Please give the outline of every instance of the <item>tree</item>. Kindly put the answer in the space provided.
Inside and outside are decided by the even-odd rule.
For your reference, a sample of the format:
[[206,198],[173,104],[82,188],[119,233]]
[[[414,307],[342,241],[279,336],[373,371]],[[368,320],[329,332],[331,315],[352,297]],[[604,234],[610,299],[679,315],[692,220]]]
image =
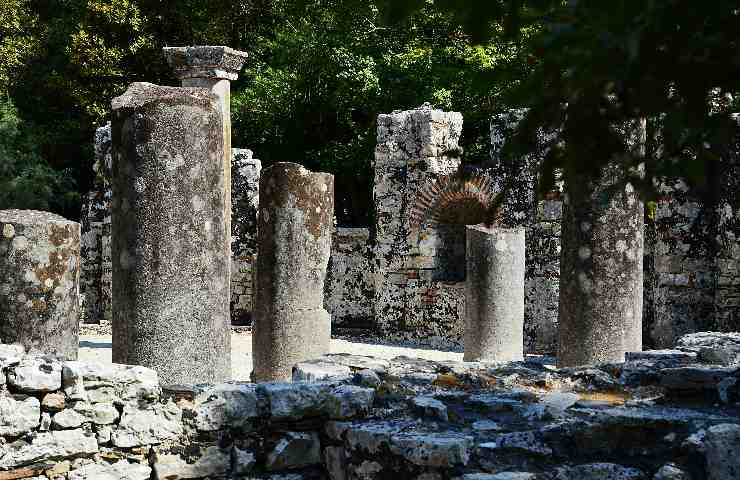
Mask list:
[[501,91],[525,75],[528,64],[515,62],[517,45],[494,36],[484,44],[476,45],[462,32],[452,16],[430,3],[398,24],[383,25],[381,12],[367,0],[280,2],[275,7],[276,24],[273,37],[266,38],[265,51],[270,54],[251,61],[244,76],[234,85],[233,126],[236,145],[250,146],[265,163],[289,160],[336,174],[337,217],[343,225],[370,225],[373,174],[370,167],[376,135],[375,122],[378,114],[418,106],[428,101],[438,108],[461,111],[466,121],[464,144],[467,159],[474,161],[488,155],[488,119],[501,100]]
[[[668,0],[599,2],[544,0],[474,2],[439,0],[439,4],[453,13],[474,37],[482,40],[491,36],[493,22],[504,24],[506,32],[515,37],[528,25],[540,26],[526,41],[533,74],[510,94],[529,109],[508,152],[508,161],[515,161],[535,145],[538,131],[543,128],[558,129],[559,137],[541,166],[540,185],[545,192],[553,186],[556,171],[562,171],[566,191],[560,271],[560,359],[566,366],[623,359],[625,350],[641,349],[642,257],[642,210],[634,194],[635,187],[645,200],[655,196],[656,179],[665,174],[680,175],[689,180],[711,206],[715,202],[728,149],[740,135],[737,121],[730,117],[740,64],[737,35],[740,19],[736,1],[725,0],[700,4],[689,0]],[[383,4],[389,14],[407,15],[423,2],[408,0]],[[649,119],[654,131],[644,132],[645,119]],[[644,148],[645,139],[656,140]]]

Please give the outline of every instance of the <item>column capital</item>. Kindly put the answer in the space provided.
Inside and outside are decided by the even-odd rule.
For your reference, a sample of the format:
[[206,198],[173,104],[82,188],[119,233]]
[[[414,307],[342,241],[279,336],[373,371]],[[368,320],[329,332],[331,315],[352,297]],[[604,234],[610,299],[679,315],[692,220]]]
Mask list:
[[168,63],[174,70],[176,77],[181,80],[189,78],[203,78],[224,79],[232,81],[237,79],[240,71],[247,57],[247,53],[224,46],[189,46],[185,47],[163,47],[163,54]]

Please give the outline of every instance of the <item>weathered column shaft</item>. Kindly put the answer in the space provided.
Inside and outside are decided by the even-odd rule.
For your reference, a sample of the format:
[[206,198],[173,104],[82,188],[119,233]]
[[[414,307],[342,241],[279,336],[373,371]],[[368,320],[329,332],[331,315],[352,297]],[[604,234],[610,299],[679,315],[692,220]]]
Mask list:
[[521,361],[523,356],[525,245],[525,231],[523,227],[511,229],[480,226],[467,226],[466,279],[466,316],[464,340],[464,361]]
[[[163,52],[168,63],[174,70],[175,74],[180,81],[182,87],[195,87],[206,88],[218,98],[221,108],[223,135],[224,141],[223,162],[222,166],[225,177],[226,201],[223,205],[227,231],[231,232],[231,165],[232,161],[231,138],[230,91],[230,81],[236,80],[241,69],[247,57],[246,53],[223,46],[189,46],[187,47],[164,47]],[[231,270],[229,268],[227,275],[230,283]]]
[[561,367],[624,361],[626,351],[642,351],[643,255],[644,238],[643,227],[643,206],[630,183],[616,193],[610,189],[619,179],[615,178],[591,187],[588,197],[567,196],[563,212],[560,299],[559,345],[558,362]]
[[254,381],[290,380],[294,363],[317,357],[329,352],[331,325],[330,315],[323,309],[323,291],[331,245],[334,198],[334,176],[324,173],[312,173],[299,165],[291,163],[276,163],[262,171],[260,183],[258,245],[255,306],[253,316],[253,337]]
[[205,89],[165,87],[135,82],[123,96],[114,99],[112,132],[115,159],[113,181],[113,361],[119,363],[139,364],[155,369],[164,383],[196,383],[225,381],[230,378],[229,279],[230,253],[230,232],[228,228],[228,178],[223,166],[224,149],[223,120],[219,99]]
[[28,351],[55,354],[74,361],[77,357],[78,347],[79,297],[80,225],[52,213],[29,210],[0,210],[0,340],[4,343],[21,343]]

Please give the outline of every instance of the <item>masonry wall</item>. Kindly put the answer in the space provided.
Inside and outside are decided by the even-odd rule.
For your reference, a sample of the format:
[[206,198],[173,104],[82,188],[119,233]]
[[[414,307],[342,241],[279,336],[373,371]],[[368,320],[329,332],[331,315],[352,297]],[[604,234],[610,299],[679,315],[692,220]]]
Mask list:
[[98,323],[101,319],[110,320],[112,316],[111,309],[111,283],[112,273],[110,233],[111,229],[111,211],[110,207],[111,193],[110,181],[112,164],[110,123],[96,130],[95,141],[95,156],[94,167],[95,175],[94,188],[83,199],[81,218],[81,264],[80,285],[82,306],[81,311],[82,321],[86,323]]
[[459,270],[460,262],[450,261],[450,254],[464,257],[464,228],[451,227],[412,232],[410,224],[410,213],[420,186],[425,182],[438,176],[453,173],[459,167],[458,144],[462,127],[462,115],[456,112],[444,112],[425,105],[417,109],[378,115],[377,142],[373,165],[375,173],[374,192],[376,215],[374,256],[375,266],[375,327],[388,336],[430,341],[457,341],[460,337],[464,312],[464,295]]
[[506,153],[507,142],[516,132],[519,124],[526,113],[526,109],[515,109],[492,118],[490,128],[491,150],[491,163],[486,172],[496,180],[499,190],[506,192],[503,204],[502,222],[507,225],[525,227],[526,242],[525,289],[524,351],[528,353],[551,353],[556,351],[559,295],[559,274],[562,206],[559,191],[551,192],[546,200],[538,200],[539,178],[540,167],[551,144],[557,138],[554,132],[539,131],[532,151],[521,157],[512,157]]
[[259,200],[259,181],[261,170],[261,162],[253,157],[252,151],[247,149],[232,149],[232,256],[231,279],[231,314],[232,324],[245,324],[251,322],[251,314],[253,306],[253,283],[255,258],[257,251],[257,216]]
[[340,227],[335,229],[332,241],[332,247],[325,284],[324,307],[332,316],[332,322],[334,326],[346,328],[362,328],[371,329],[374,325],[374,267],[372,247],[369,243],[369,230],[365,228],[344,228]]

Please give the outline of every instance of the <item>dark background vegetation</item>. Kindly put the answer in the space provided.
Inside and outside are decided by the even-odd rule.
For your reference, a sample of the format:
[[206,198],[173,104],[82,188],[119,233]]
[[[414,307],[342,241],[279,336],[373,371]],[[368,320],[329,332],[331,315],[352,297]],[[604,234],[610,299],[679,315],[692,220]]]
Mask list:
[[[650,177],[669,171],[687,176],[700,191],[712,192],[711,174],[722,160],[721,149],[738,131],[725,113],[737,110],[737,92],[740,81],[740,8],[736,1],[655,0],[617,1],[489,0],[345,0],[5,0],[0,3],[0,208],[33,208],[50,210],[77,220],[82,196],[92,186],[93,131],[108,119],[110,100],[135,80],[176,85],[160,52],[163,46],[204,44],[228,45],[251,55],[240,79],[232,84],[233,145],[251,149],[263,162],[292,161],[337,175],[337,218],[342,225],[366,225],[371,215],[372,162],[377,114],[430,103],[436,107],[463,112],[465,120],[463,143],[466,161],[477,162],[488,156],[488,117],[511,106],[531,108],[521,139],[511,149],[524,149],[540,125],[561,126],[564,141],[548,159],[544,173],[562,169],[572,189],[597,173],[602,163],[626,149],[610,126],[641,117],[659,118],[662,147],[649,149],[647,158],[623,157],[626,163],[645,162]],[[651,195],[651,182],[640,183],[645,195]]]

